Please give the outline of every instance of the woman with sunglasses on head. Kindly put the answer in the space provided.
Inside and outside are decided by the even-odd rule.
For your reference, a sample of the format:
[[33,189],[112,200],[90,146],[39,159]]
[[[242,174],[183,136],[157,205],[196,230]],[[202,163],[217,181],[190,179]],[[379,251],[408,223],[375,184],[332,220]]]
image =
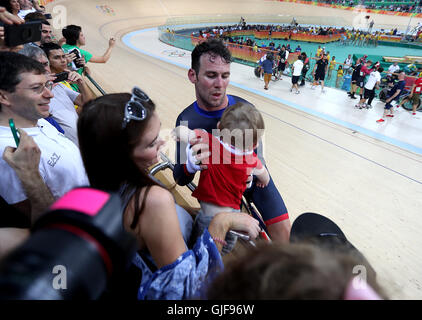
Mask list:
[[147,174],[148,168],[159,161],[159,149],[165,143],[159,136],[161,124],[154,104],[143,91],[135,87],[131,95],[124,93],[107,95],[96,99],[85,105],[78,122],[79,145],[86,170],[92,187],[121,193],[123,205],[123,222],[125,229],[133,233],[138,238],[139,250],[132,262],[142,271],[142,278],[138,293],[138,299],[184,299],[198,297],[205,281],[211,278],[216,271],[222,268],[221,251],[227,231],[231,229],[247,232],[253,238],[257,237],[259,230],[258,222],[246,214],[232,213],[220,213],[215,216],[208,228],[196,241],[192,249],[187,248],[193,221],[187,212],[176,206],[172,194]]

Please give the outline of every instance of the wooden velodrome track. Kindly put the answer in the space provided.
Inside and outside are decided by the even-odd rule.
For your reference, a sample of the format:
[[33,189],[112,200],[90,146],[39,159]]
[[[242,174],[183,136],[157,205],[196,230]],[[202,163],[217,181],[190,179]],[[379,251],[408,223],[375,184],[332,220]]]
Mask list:
[[[378,272],[378,279],[392,299],[422,299],[422,160],[421,156],[363,135],[355,135],[348,129],[238,88],[229,87],[228,92],[245,98],[267,113],[264,118],[266,124],[265,153],[269,169],[288,207],[291,221],[304,212],[316,212],[333,219],[343,230],[351,242],[363,252]],[[163,129],[171,129],[179,112],[194,100],[194,88],[187,78],[186,70],[134,51],[126,47],[120,40],[123,35],[131,31],[163,25],[170,16],[233,14],[246,17],[250,14],[268,14],[289,13],[294,16],[305,15],[327,17],[341,17],[350,26],[356,14],[347,11],[295,4],[255,0],[212,0],[111,0],[105,1],[59,0],[48,5],[48,13],[57,5],[63,5],[67,11],[67,24],[81,25],[87,40],[86,50],[98,55],[106,50],[109,36],[117,37],[118,41],[108,64],[90,64],[94,78],[108,93],[130,91],[133,85],[138,85],[146,91],[157,105]],[[395,24],[403,29],[407,26],[408,18],[373,15],[377,24]],[[115,15],[103,13],[95,7],[106,4],[114,10]],[[60,30],[55,30],[56,35],[60,35]],[[170,143],[170,154],[174,146]]]

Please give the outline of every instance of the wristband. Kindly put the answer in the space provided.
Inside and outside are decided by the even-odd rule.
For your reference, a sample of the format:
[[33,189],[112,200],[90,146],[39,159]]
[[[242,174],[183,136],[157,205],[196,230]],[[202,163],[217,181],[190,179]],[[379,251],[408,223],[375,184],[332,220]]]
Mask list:
[[190,174],[194,174],[197,171],[201,169],[195,162],[197,161],[195,157],[193,155],[193,151],[190,144],[187,144],[186,151],[187,160],[186,165],[186,169]]

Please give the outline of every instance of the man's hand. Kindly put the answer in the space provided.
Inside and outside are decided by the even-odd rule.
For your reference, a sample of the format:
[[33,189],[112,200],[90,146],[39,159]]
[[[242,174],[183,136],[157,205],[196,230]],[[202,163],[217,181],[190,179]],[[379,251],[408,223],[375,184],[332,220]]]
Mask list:
[[207,165],[201,164],[202,160],[209,158],[211,154],[209,150],[209,145],[207,144],[201,143],[202,139],[200,138],[196,138],[189,141],[191,142],[186,146],[186,157],[187,155],[186,169],[192,174],[199,170],[203,170],[208,168]]
[[39,167],[41,152],[38,146],[33,139],[25,131],[21,129],[17,129],[20,135],[20,143],[18,148],[6,147],[3,154],[3,158],[15,171],[19,176],[27,176],[34,172],[39,173]]
[[41,176],[39,169],[39,165],[41,156],[41,152],[38,146],[33,139],[23,129],[17,129],[20,135],[20,142],[18,148],[6,147],[3,154],[3,158],[16,173],[21,182],[23,188],[27,196],[30,203],[31,213],[30,211],[31,223],[33,224],[47,208],[53,204],[54,198],[50,190]]
[[116,41],[112,36],[109,40],[109,47],[112,48],[115,46]]
[[71,63],[76,58],[76,54],[74,53],[69,53],[65,54],[65,55],[67,62],[67,64]]
[[83,54],[82,57],[78,59],[76,59],[76,62],[83,67],[85,67],[86,63],[85,61],[85,57]]
[[195,132],[187,127],[185,126],[179,126],[175,128],[174,128],[171,133],[172,138],[176,141],[181,141],[185,143],[189,143],[189,141],[195,139],[196,137]]
[[[74,71],[70,71],[68,76],[68,80],[67,81],[72,84],[76,84],[81,85],[84,81],[82,76],[76,72]],[[65,70],[68,71],[70,70]]]
[[2,26],[0,26],[0,51],[18,52],[19,51],[23,49],[23,45],[21,45],[14,47],[8,47],[6,46],[4,41],[5,39],[5,34],[4,27]]

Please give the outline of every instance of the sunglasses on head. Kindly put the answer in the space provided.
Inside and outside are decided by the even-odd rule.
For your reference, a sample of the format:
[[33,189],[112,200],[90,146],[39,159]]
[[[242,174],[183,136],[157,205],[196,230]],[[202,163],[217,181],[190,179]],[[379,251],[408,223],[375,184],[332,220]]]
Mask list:
[[125,113],[122,125],[123,130],[131,120],[140,121],[144,120],[147,116],[147,110],[143,105],[151,100],[146,93],[145,93],[139,88],[135,86],[132,90],[132,95],[130,100],[126,103],[125,108]]

